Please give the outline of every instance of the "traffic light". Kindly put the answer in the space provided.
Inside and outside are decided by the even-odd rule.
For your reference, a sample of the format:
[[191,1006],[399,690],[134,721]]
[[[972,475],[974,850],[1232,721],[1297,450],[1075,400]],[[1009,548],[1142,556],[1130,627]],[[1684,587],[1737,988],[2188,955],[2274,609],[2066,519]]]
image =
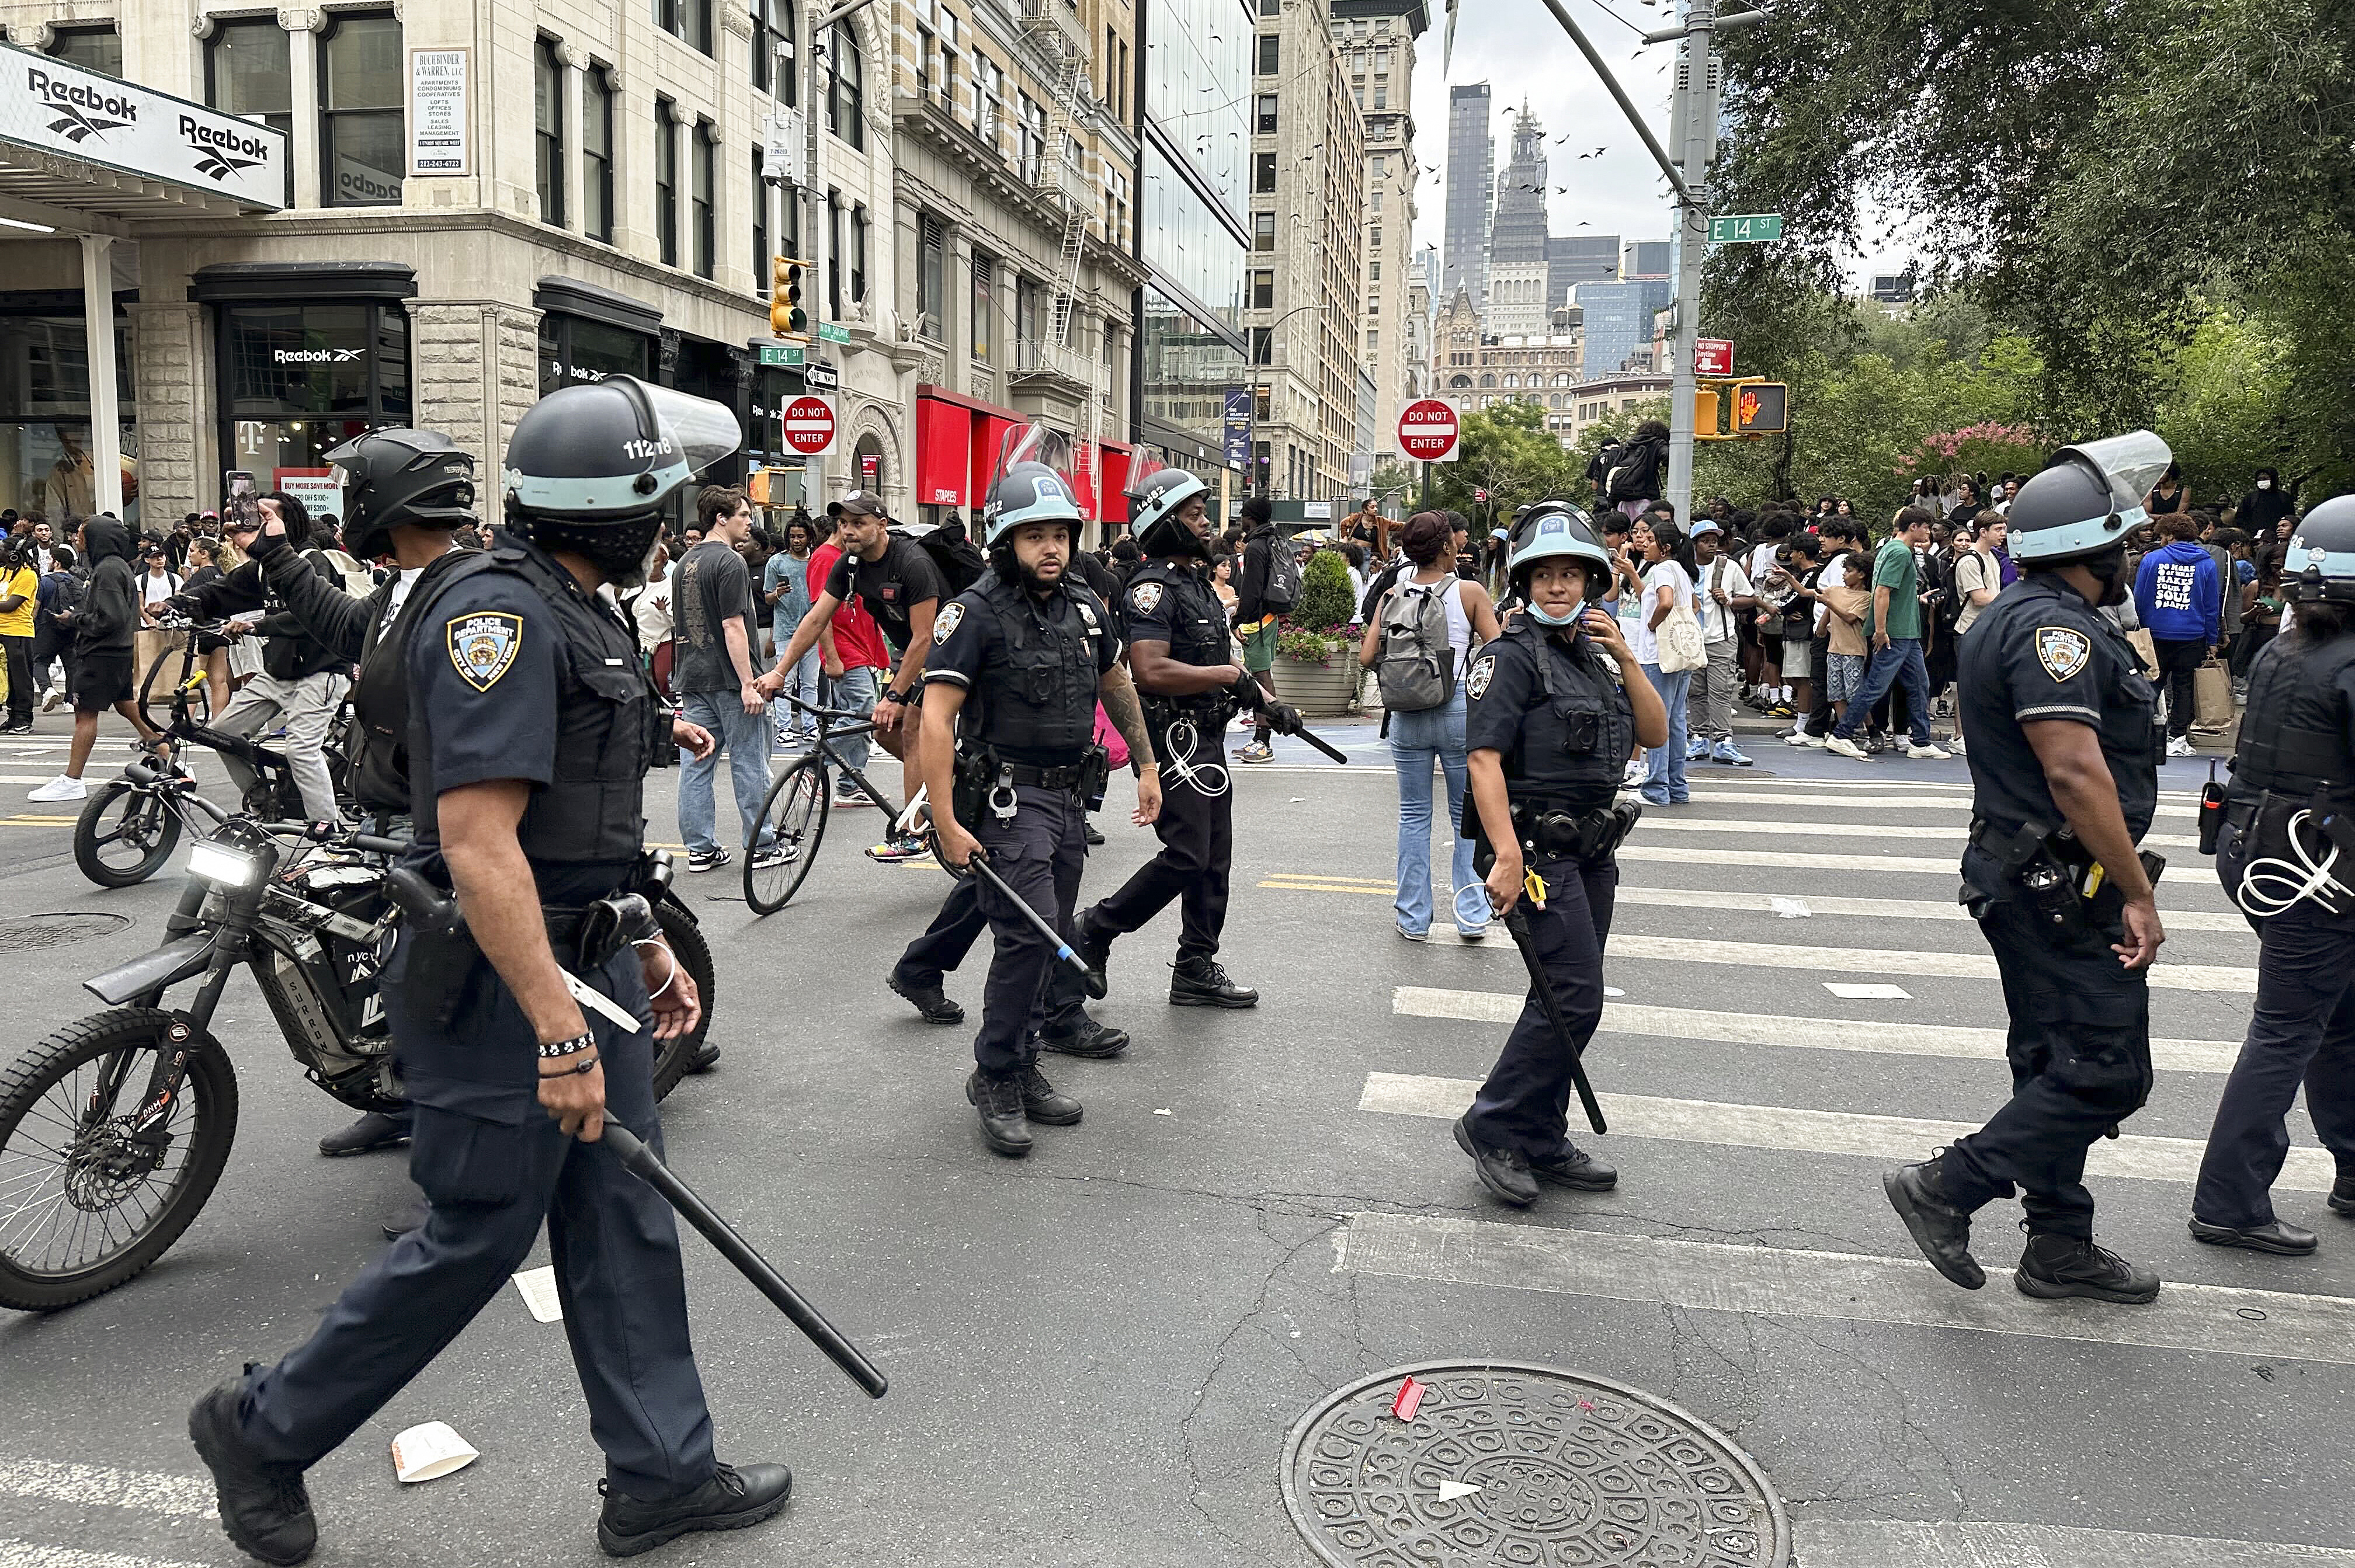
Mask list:
[[1720,394],[1713,388],[1695,391],[1693,428],[1697,441],[1718,439],[1720,431]]
[[1739,386],[1732,410],[1732,432],[1739,435],[1759,435],[1783,432],[1787,428],[1788,388],[1785,383],[1758,382]]
[[779,255],[773,258],[773,290],[770,317],[773,336],[782,339],[807,340],[808,319],[803,305],[803,283],[809,264],[803,260]]

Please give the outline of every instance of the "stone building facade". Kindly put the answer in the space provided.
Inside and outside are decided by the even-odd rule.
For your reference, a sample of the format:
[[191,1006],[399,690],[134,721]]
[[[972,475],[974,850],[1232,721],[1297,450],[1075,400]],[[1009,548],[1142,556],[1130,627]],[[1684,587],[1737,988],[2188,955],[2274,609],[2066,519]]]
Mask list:
[[1376,388],[1369,452],[1376,464],[1403,460],[1397,438],[1398,415],[1404,404],[1423,395],[1423,386],[1415,360],[1418,338],[1427,335],[1427,302],[1419,314],[1413,304],[1414,255],[1412,235],[1423,171],[1415,150],[1416,123],[1411,112],[1418,38],[1429,27],[1425,0],[1332,0],[1332,32],[1366,128],[1366,207],[1359,218],[1358,241],[1364,307],[1360,357]]
[[1559,421],[1569,416],[1572,390],[1578,383],[1584,346],[1579,329],[1540,335],[1494,336],[1485,335],[1480,315],[1466,289],[1461,287],[1433,325],[1432,346],[1433,396],[1446,401],[1461,415],[1511,402],[1531,403],[1547,411],[1547,428],[1564,433]]

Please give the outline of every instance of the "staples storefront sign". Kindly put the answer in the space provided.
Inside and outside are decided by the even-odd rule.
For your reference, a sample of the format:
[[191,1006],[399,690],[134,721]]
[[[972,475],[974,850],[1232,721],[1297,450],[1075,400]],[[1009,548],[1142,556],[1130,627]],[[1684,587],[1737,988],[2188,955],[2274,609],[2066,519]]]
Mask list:
[[84,162],[231,198],[252,207],[276,210],[284,206],[289,153],[284,134],[273,129],[9,45],[0,45],[0,145],[12,145],[57,158]]

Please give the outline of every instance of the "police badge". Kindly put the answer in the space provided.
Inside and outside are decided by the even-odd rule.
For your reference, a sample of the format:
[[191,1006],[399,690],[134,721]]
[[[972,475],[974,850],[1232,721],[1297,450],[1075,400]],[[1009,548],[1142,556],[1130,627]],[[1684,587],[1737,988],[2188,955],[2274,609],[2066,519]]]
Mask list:
[[520,649],[522,621],[519,615],[507,613],[475,613],[453,617],[445,625],[445,640],[453,668],[478,692],[485,692],[509,670]]
[[933,625],[933,639],[936,644],[945,643],[960,624],[964,613],[964,606],[960,603],[953,602],[936,614]]
[[2090,640],[2081,632],[2068,627],[2043,626],[2037,629],[2035,645],[2040,662],[2056,682],[2064,682],[2079,673],[2088,662],[2091,651]]

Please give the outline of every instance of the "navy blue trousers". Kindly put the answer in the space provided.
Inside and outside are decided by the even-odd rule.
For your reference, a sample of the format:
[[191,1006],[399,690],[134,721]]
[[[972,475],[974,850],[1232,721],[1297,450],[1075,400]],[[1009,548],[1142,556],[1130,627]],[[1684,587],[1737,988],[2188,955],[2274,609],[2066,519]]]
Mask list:
[[[1068,792],[1025,785],[1016,787],[1017,807],[1011,821],[1002,823],[986,805],[972,832],[988,852],[988,865],[1017,896],[1069,940],[1086,854],[1084,807]],[[1050,971],[1059,965],[1055,948],[996,886],[975,876],[978,906],[994,935],[994,954],[984,993],[983,1021],[975,1044],[976,1062],[984,1072],[1003,1077],[1019,1071],[1038,1054],[1037,1038],[1047,1012]]]
[[1476,1097],[1468,1117],[1468,1128],[1476,1145],[1518,1148],[1533,1159],[1554,1160],[1573,1147],[1567,1136],[1569,1106],[1574,1089],[1571,1067],[1582,1054],[1604,1013],[1603,962],[1619,878],[1614,858],[1592,864],[1566,858],[1531,863],[1549,888],[1545,910],[1525,901],[1533,943],[1572,1039],[1566,1044],[1552,1026],[1533,987],[1500,1054]]
[[[895,967],[903,983],[940,985],[947,973],[958,969],[982,934],[990,929],[989,916],[983,908],[977,878],[957,878],[928,928],[911,943]],[[1049,1026],[1067,1030],[1075,1027],[1084,1015],[1082,993],[1067,995],[1054,989],[1048,1001],[1046,1019]]]

